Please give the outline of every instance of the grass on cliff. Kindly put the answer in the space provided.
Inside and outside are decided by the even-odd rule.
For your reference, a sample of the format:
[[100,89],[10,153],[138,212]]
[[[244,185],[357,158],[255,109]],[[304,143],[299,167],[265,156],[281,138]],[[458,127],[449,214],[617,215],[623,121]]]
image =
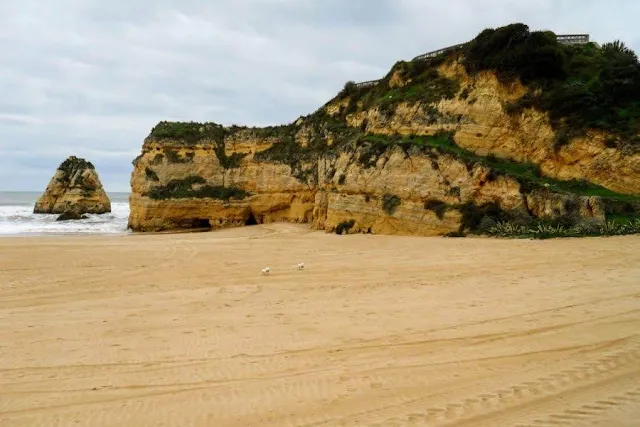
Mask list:
[[82,158],[78,158],[74,156],[70,156],[60,164],[61,165],[57,168],[63,171],[67,174],[70,175],[76,171],[84,169],[88,169],[95,170],[95,166],[90,162]]
[[598,196],[612,201],[625,202],[640,202],[640,196],[621,194],[587,181],[577,180],[563,181],[543,176],[535,164],[519,162],[494,156],[481,156],[459,146],[455,142],[451,132],[441,132],[431,136],[411,136],[407,137],[378,135],[366,135],[360,141],[366,147],[359,159],[364,167],[375,165],[375,159],[390,147],[399,146],[405,150],[413,147],[419,148],[428,155],[428,148],[444,154],[448,154],[466,164],[469,169],[478,163],[491,169],[489,180],[494,180],[503,175],[517,179],[523,186],[523,191],[528,191],[538,188],[547,188],[552,191],[570,193],[586,196]]
[[[345,122],[330,116],[322,109],[304,118],[302,128],[293,125],[280,129],[277,139],[270,147],[254,154],[254,160],[260,162],[267,162],[285,164],[291,168],[292,175],[302,182],[309,185],[314,184],[317,176],[317,163],[319,158],[332,152],[336,153],[341,148],[355,141],[362,132],[358,129],[349,127]],[[306,144],[302,145],[295,137],[298,132],[304,133]],[[329,139],[333,139],[333,144],[329,144]]]
[[225,133],[224,127],[218,124],[214,123],[182,122],[177,122],[161,121],[152,129],[149,136],[158,139],[169,139],[187,144],[193,144],[206,139],[207,140],[218,141],[223,140]]
[[226,128],[219,124],[212,122],[184,122],[162,121],[152,128],[149,137],[158,140],[171,140],[171,143],[179,143],[190,145],[205,141],[221,142],[226,138],[243,131],[248,131],[254,138],[269,138],[273,137],[278,138],[287,134],[291,125],[273,126],[269,126],[261,128],[232,125]]
[[[184,157],[179,154],[177,150],[166,146],[163,150],[164,155],[166,158],[168,163],[172,164],[187,163],[192,163],[194,158],[195,154],[194,152],[186,152]],[[156,158],[161,154],[157,154],[155,158]]]
[[[221,166],[225,169],[231,169],[240,167],[242,159],[246,156],[246,153],[233,153],[227,156],[225,139],[230,136],[245,128],[234,126],[230,128],[225,128],[218,124],[210,122],[206,123],[190,122],[174,122],[162,121],[153,128],[149,136],[157,141],[169,141],[173,144],[183,144],[188,146],[207,141],[214,143],[214,152],[219,161]],[[194,156],[194,152],[187,152],[184,158],[178,155],[177,151],[166,146],[163,151],[169,163],[188,163],[192,161]],[[261,135],[269,132],[276,128],[266,128],[256,132]]]
[[145,167],[145,175],[148,180],[153,181],[159,181],[159,178],[156,172],[150,168],[149,167]]
[[593,43],[582,45],[567,45],[559,43],[554,33],[547,31],[530,32],[526,25],[519,23],[495,29],[485,29],[463,49],[464,66],[471,74],[485,70],[495,71],[502,82],[517,79],[530,86],[531,91],[509,109],[516,114],[524,107],[532,107],[549,112],[552,124],[559,134],[557,145],[561,146],[574,136],[584,135],[588,129],[599,129],[616,135],[608,145],[640,150],[640,64],[635,53],[620,41],[604,44],[599,48]]
[[241,200],[247,197],[249,193],[237,187],[214,186],[207,184],[205,179],[199,176],[192,175],[182,179],[176,179],[169,181],[166,185],[153,187],[145,194],[150,198],[156,200],[194,198],[210,198],[228,201],[228,200],[233,199]]
[[74,156],[71,156],[61,163],[58,169],[64,172],[62,178],[56,178],[57,181],[67,185],[71,184],[71,180],[75,175],[75,180],[72,184],[76,187],[83,189],[83,196],[88,198],[91,194],[91,191],[95,190],[95,186],[88,184],[81,173],[76,173],[86,169],[95,170],[94,164],[82,158],[78,158]]
[[[377,107],[382,114],[391,114],[397,105],[403,102],[420,102],[426,105],[436,103],[442,99],[453,99],[459,90],[459,84],[456,80],[443,76],[427,62],[399,62],[377,85],[370,87],[357,87],[349,81],[333,101],[349,98],[349,102],[340,111],[340,117],[344,118],[348,114]],[[396,71],[403,80],[411,79],[411,83],[403,86],[396,86],[392,87],[391,78]],[[431,108],[430,112],[431,119],[434,123],[440,115],[437,110]]]
[[397,195],[387,193],[382,195],[382,208],[388,215],[392,215],[401,204],[401,200]]
[[[62,181],[67,182],[79,171],[86,169],[95,170],[94,165],[82,158],[78,158],[74,156],[71,156],[61,163],[57,170],[63,170],[64,175],[62,180],[58,179],[58,181]],[[79,187],[83,187],[85,185],[84,181],[84,177],[79,173],[75,181],[75,185]]]
[[[489,169],[487,180],[495,180],[502,176],[507,176],[518,181],[520,185],[520,191],[524,194],[543,189],[559,193],[601,197],[605,206],[605,213],[608,220],[615,219],[622,223],[627,223],[640,215],[640,196],[618,193],[587,181],[579,180],[563,181],[542,176],[539,168],[535,165],[492,156],[480,156],[457,145],[450,132],[441,132],[431,136],[407,137],[380,135],[367,135],[360,140],[360,157],[357,159],[363,167],[375,166],[377,159],[389,149],[398,146],[409,156],[414,149],[422,155],[433,158],[433,167],[437,169],[436,154],[446,154],[464,163],[470,171],[475,165],[481,165]],[[424,202],[424,209],[433,211],[441,220],[448,210],[458,210],[462,217],[462,226],[458,233],[469,231],[486,230],[497,221],[522,221],[526,219],[514,212],[505,212],[494,203],[476,205],[473,201],[458,205],[449,205],[437,199],[431,199]],[[452,195],[459,194],[460,188],[451,188]],[[558,223],[544,223],[543,225],[556,226]],[[565,227],[569,227],[566,223],[561,223]]]

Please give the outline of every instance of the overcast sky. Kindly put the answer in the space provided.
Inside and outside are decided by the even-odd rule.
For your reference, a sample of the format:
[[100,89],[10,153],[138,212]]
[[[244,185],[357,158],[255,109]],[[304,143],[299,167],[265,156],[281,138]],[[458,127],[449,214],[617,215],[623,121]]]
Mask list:
[[396,61],[473,38],[483,29],[522,21],[533,30],[550,29],[557,33],[588,33],[599,43],[619,39],[640,52],[639,1],[629,0],[268,0],[0,0],[0,190],[43,190],[58,165],[71,154],[93,161],[107,191],[128,191],[132,159],[138,155],[144,138],[159,120],[213,121],[224,124],[268,125],[286,123],[315,110],[337,92],[347,80],[368,80],[382,77]]

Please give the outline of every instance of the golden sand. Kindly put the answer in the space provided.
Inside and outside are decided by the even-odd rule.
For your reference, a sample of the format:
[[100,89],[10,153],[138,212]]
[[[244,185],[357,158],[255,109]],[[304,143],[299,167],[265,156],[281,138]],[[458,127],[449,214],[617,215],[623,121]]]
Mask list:
[[[0,426],[461,426],[476,427],[529,426],[640,426],[640,236],[535,241],[523,240],[421,238],[365,235],[335,236],[291,225],[277,224],[198,234],[0,238]],[[271,267],[271,276],[260,275],[264,266]],[[298,262],[306,263],[303,271],[295,269]]]

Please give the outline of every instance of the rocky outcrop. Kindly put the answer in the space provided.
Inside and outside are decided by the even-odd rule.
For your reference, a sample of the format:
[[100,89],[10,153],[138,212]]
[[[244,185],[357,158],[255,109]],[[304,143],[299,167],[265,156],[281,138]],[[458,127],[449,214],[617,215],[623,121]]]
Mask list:
[[65,211],[56,218],[56,221],[61,221],[78,220],[87,219],[88,217],[87,215],[83,214],[79,214],[78,212],[74,211]]
[[36,202],[33,213],[48,213],[61,214],[67,212],[73,212],[78,215],[89,213],[98,214],[111,212],[111,206],[110,201],[103,187],[93,164],[84,159],[71,156],[64,161],[58,168],[43,194]]

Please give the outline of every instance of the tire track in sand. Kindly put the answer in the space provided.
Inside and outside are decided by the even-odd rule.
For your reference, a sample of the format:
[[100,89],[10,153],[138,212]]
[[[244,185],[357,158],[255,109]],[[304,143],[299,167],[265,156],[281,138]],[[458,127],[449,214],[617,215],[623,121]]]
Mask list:
[[[391,407],[380,408],[358,415],[373,420],[379,420],[391,412],[403,412],[403,415],[389,417],[380,422],[366,425],[380,426],[401,425],[455,426],[475,426],[484,420],[491,419],[495,414],[502,413],[509,415],[509,409],[542,402],[548,399],[552,399],[561,394],[575,391],[579,393],[582,388],[590,387],[599,383],[625,378],[630,374],[635,375],[640,381],[640,343],[629,349],[617,351],[596,360],[579,364],[571,368],[543,376],[534,380],[508,386],[499,389],[424,409],[427,400],[432,399],[433,395],[411,399],[395,408]],[[622,402],[624,398],[635,403],[637,388],[609,398],[605,397],[598,401]],[[549,423],[542,418],[533,425],[567,425],[556,423],[567,414],[549,414]],[[617,405],[602,403],[598,407],[601,411]]]
[[606,397],[578,406],[574,406],[561,412],[553,413],[541,418],[537,418],[526,424],[518,424],[517,427],[578,426],[597,425],[601,421],[609,421],[603,418],[610,412],[625,406],[632,406],[636,413],[640,406],[640,386],[624,393],[619,393],[612,395],[606,395]]

